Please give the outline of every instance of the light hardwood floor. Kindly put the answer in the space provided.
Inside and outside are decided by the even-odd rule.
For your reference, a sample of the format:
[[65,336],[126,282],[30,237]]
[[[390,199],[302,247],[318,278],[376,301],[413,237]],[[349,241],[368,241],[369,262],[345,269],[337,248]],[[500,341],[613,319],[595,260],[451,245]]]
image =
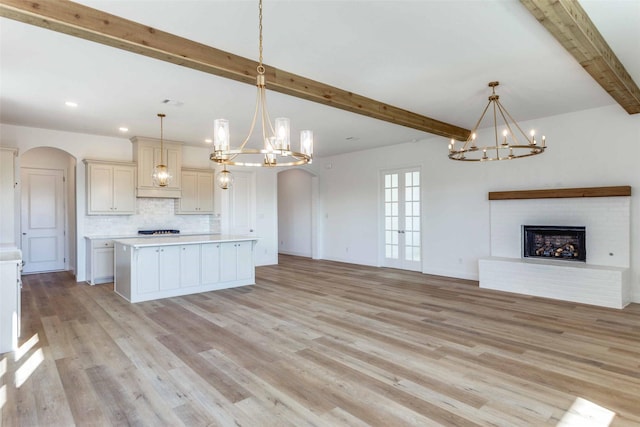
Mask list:
[[615,412],[612,425],[640,425],[640,305],[634,304],[621,311],[478,289],[477,283],[401,271],[280,256],[280,265],[257,268],[257,285],[132,305],[113,293],[111,285],[78,285],[68,273],[24,276],[21,351],[0,356],[2,426],[138,425],[143,426],[305,426],[497,425],[508,426],[555,425],[573,415],[595,416],[591,409],[600,407],[600,415]]

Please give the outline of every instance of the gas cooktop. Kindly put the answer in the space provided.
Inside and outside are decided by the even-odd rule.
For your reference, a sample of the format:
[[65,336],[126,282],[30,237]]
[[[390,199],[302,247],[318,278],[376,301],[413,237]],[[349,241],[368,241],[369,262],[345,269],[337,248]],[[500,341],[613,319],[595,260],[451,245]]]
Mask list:
[[180,232],[179,230],[171,229],[156,229],[154,230],[140,230],[139,229],[138,234],[143,235],[166,235],[179,234]]

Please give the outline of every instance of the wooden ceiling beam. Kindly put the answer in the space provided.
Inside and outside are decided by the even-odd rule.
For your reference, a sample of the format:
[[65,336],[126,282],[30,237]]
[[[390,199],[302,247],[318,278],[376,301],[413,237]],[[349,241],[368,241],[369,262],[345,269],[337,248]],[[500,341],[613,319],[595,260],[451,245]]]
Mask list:
[[[23,0],[0,0],[0,16],[41,27],[197,70],[255,86],[257,62],[252,60],[165,32],[73,2],[56,0],[27,1]],[[466,141],[470,131],[466,129],[399,108],[316,81],[265,65],[266,69],[267,88],[285,94],[437,135]]]
[[607,92],[630,114],[640,113],[640,90],[579,3],[575,0],[519,0],[536,18]]

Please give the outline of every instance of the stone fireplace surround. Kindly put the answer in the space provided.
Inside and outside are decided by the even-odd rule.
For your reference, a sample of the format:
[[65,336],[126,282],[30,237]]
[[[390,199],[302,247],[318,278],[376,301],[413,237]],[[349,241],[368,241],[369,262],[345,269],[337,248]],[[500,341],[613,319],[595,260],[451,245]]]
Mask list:
[[[491,256],[479,260],[480,287],[614,308],[624,308],[631,300],[630,259],[630,187],[598,187],[582,189],[538,190],[489,193],[490,205],[490,230]],[[522,239],[521,232],[523,224],[586,226],[587,263],[522,258]]]

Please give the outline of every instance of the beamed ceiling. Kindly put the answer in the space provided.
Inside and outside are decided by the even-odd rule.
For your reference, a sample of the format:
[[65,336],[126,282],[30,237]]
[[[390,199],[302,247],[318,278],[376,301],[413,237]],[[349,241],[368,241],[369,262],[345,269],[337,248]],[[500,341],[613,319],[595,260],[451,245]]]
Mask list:
[[[434,134],[445,137],[463,138],[475,122],[488,97],[487,81],[500,80],[500,98],[519,122],[617,103],[631,115],[640,111],[640,92],[635,82],[640,80],[640,1],[615,0],[574,2],[541,0],[503,1],[292,1],[264,0],[264,38],[269,110],[272,116],[290,116],[294,130],[312,128],[316,136],[316,157],[424,139]],[[85,1],[81,2],[0,0],[1,72],[0,119],[3,123],[119,137],[159,136],[158,112],[166,113],[165,138],[203,147],[211,136],[213,118],[229,118],[234,141],[246,136],[255,97],[255,70],[257,55],[257,1]],[[68,99],[80,104],[73,111],[63,105]],[[126,135],[117,130],[122,126],[130,128]]]

